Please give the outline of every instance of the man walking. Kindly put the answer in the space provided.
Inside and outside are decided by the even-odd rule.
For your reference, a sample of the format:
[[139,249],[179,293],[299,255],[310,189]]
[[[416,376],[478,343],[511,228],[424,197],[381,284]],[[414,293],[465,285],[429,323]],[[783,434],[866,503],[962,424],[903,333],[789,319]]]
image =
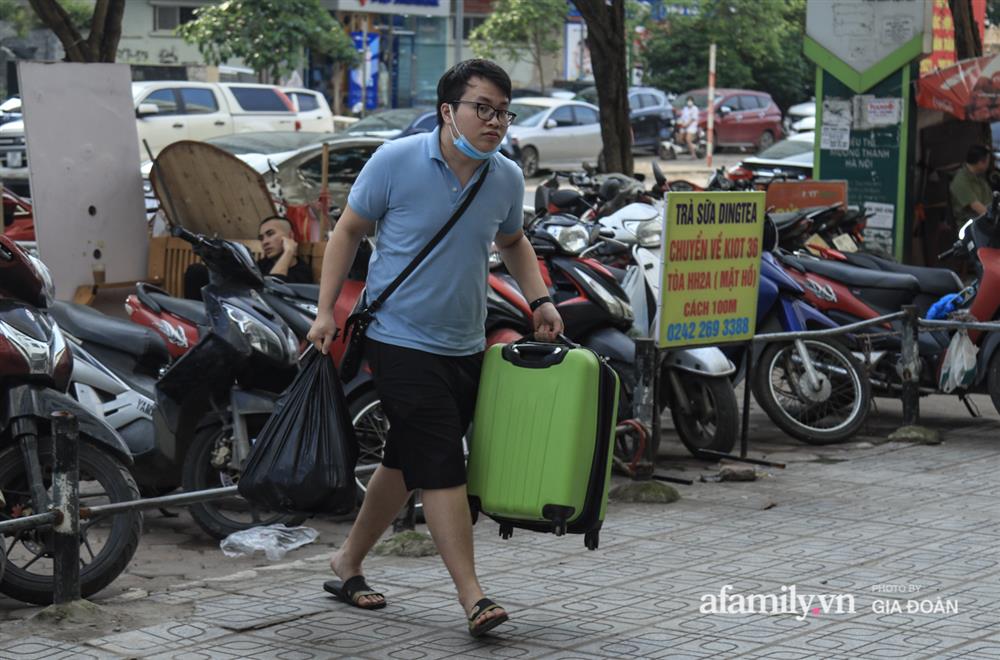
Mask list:
[[477,637],[508,619],[504,609],[485,597],[476,575],[462,438],[472,418],[485,343],[484,331],[489,245],[495,242],[506,265],[532,306],[536,339],[553,340],[564,328],[539,273],[535,253],[522,232],[524,181],[518,166],[497,152],[514,115],[508,111],[512,86],[507,73],[493,62],[477,59],[459,62],[442,76],[437,87],[438,128],[383,145],[361,171],[325,251],[317,316],[307,338],[325,353],[335,334],[333,307],[360,242],[375,227],[377,244],[369,268],[366,297],[370,303],[390,284],[440,229],[471,192],[477,194],[449,232],[383,304],[367,332],[366,353],[390,428],[382,460],[369,483],[365,499],[346,542],[331,559],[331,569],[340,579],[326,582],[323,587],[352,605],[368,609],[385,607],[385,596],[366,585],[361,562],[404,505],[413,489],[421,489],[426,520],[434,541],[453,580],[472,635]]

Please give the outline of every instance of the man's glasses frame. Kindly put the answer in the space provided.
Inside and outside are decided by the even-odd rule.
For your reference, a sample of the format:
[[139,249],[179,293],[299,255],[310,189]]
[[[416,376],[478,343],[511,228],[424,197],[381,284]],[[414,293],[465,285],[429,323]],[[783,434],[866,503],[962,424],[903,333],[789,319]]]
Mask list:
[[501,125],[510,126],[516,118],[517,114],[503,109],[499,109],[485,103],[475,101],[457,100],[450,103],[455,104],[460,104],[462,103],[475,105],[478,118],[485,122],[489,121],[496,117]]

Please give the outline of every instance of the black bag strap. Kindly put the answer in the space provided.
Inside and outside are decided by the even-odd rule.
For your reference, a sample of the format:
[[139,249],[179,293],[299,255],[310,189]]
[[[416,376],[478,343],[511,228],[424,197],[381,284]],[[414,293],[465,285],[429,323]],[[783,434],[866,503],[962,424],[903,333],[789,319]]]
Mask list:
[[489,168],[489,162],[484,164],[482,172],[462,203],[445,224],[393,281],[388,285],[374,301],[366,306],[365,312],[372,314],[380,308],[388,297],[398,288],[445,236],[457,222],[467,209],[477,194],[485,179]]

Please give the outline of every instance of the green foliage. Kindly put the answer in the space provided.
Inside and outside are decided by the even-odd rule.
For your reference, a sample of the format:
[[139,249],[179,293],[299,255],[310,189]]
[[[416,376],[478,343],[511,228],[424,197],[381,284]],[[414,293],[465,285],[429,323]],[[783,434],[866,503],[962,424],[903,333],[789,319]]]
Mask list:
[[[12,27],[18,36],[23,37],[31,30],[45,27],[34,12],[28,5],[17,0],[0,0],[0,22],[6,22]],[[59,0],[59,4],[68,13],[75,28],[82,33],[89,31],[94,5],[93,0]]]
[[305,48],[328,56],[336,63],[354,64],[359,57],[349,36],[318,0],[228,0],[217,5],[205,6],[196,11],[196,19],[179,27],[176,32],[188,42],[196,45],[208,63],[219,65],[237,57],[258,72],[276,80],[299,66]]
[[531,60],[538,72],[542,86],[546,84],[542,64],[544,56],[558,53],[562,45],[562,30],[567,10],[566,0],[497,0],[493,3],[492,12],[485,22],[474,30],[469,36],[473,52],[479,57],[495,57],[502,55],[513,61]]
[[770,93],[778,105],[783,108],[810,97],[812,89],[813,69],[802,53],[805,25],[805,0],[694,0],[698,13],[689,16],[671,15],[664,24],[654,27],[643,56],[647,83],[676,93],[707,86],[709,44],[717,43],[716,86],[758,89]]

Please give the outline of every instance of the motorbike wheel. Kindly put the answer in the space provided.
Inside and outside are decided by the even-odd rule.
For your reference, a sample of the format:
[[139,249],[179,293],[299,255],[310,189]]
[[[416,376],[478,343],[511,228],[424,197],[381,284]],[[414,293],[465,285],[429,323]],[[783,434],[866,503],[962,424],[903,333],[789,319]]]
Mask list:
[[[134,510],[80,522],[80,582],[81,596],[86,598],[106,587],[126,568],[135,552],[141,535],[142,513]],[[18,600],[39,605],[52,604],[54,589],[53,535],[51,527],[43,527],[7,535],[0,539],[6,554],[0,587],[0,592]],[[79,490],[81,507],[139,499],[139,490],[131,474],[118,460],[90,444],[80,442],[79,447]],[[0,520],[7,520],[33,513],[27,472],[20,446],[12,446],[0,453],[0,487],[5,503],[0,512]],[[52,464],[51,440],[39,436],[39,455],[45,487],[51,494]]]
[[683,378],[686,394],[692,409],[690,413],[684,412],[675,392],[671,390],[669,394],[669,402],[673,423],[683,444],[693,456],[700,458],[708,457],[700,452],[706,450],[727,453],[734,447],[739,431],[739,409],[735,393],[728,378],[685,374]]
[[669,148],[661,144],[658,149],[658,155],[661,160],[675,160],[677,157],[676,153],[673,148]]
[[[301,524],[308,516],[300,514],[288,514],[259,508],[240,497],[233,497],[189,505],[189,510],[196,523],[208,534],[220,540],[235,532],[255,527],[282,523],[291,526]],[[182,469],[182,489],[187,492],[236,485],[241,474],[226,467],[218,468],[212,465],[213,454],[228,447],[221,424],[214,424],[200,428],[187,451]],[[267,415],[257,415],[247,418],[247,429],[250,437],[255,437],[267,420]]]
[[368,390],[349,403],[349,410],[359,449],[358,458],[355,470],[355,477],[359,503],[364,499],[368,482],[381,461],[389,427],[389,422],[382,409],[378,394],[373,390]]
[[537,175],[538,171],[538,151],[533,147],[528,146],[523,148],[521,152],[521,165],[523,172],[524,178],[531,178]]
[[760,355],[752,378],[752,390],[756,400],[775,424],[788,434],[810,444],[818,445],[842,442],[853,436],[864,423],[871,405],[870,381],[865,377],[861,363],[840,343],[828,340],[803,340],[821,380],[820,393],[812,393],[794,343],[774,343],[767,345]]
[[[367,484],[375,470],[381,462],[389,426],[389,422],[382,409],[380,400],[376,391],[370,390],[349,402],[349,410],[359,448],[358,459],[355,470],[355,478],[359,505],[363,501],[367,491]],[[415,520],[419,523],[425,522],[420,492],[416,492],[415,510]]]
[[991,358],[987,372],[987,385],[989,394],[996,410],[1000,413],[1000,351],[996,351]]

